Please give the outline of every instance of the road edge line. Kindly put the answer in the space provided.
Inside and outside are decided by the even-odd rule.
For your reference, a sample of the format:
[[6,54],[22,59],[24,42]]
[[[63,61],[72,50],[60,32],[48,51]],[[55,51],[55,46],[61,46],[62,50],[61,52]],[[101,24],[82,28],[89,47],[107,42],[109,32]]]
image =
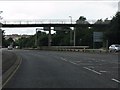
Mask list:
[[[17,71],[20,66],[22,62],[22,58],[20,56],[17,56],[18,57],[18,59],[15,63],[6,73],[2,75],[2,82],[4,81],[4,83],[2,83],[2,89],[8,82],[13,76]],[[9,75],[6,76],[5,74],[8,74],[9,73]],[[3,79],[3,76],[4,76],[4,79]],[[12,70],[12,71],[11,70]],[[10,72],[11,71],[11,72]]]

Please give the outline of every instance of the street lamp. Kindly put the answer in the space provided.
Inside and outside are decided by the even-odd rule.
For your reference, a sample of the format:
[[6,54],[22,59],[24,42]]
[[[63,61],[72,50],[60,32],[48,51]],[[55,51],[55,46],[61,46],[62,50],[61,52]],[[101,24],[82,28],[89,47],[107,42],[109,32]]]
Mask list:
[[35,43],[36,48],[37,46],[37,31],[38,29],[36,27],[36,32]]
[[[0,21],[0,47],[2,47],[2,31],[1,26],[2,28],[2,23]],[[0,20],[4,19],[0,16]],[[0,15],[1,14],[3,11],[0,11]]]
[[39,28],[36,28],[36,33],[35,42],[35,46],[38,47],[38,39],[37,36],[38,38],[37,34],[37,30],[43,30]]
[[2,11],[0,11],[0,14],[4,12]]
[[[72,31],[70,29],[70,46],[72,42]],[[72,25],[72,16],[69,16],[71,23]]]
[[[2,20],[3,19],[0,15],[0,20]],[[4,12],[2,11],[0,11],[0,14]]]
[[72,23],[72,16],[68,16],[70,17],[71,25]]
[[76,44],[76,28],[74,28],[74,47]]
[[[75,47],[76,39],[76,29],[74,27],[74,43],[73,43]],[[70,40],[72,43],[72,32],[70,32]],[[69,16],[71,20],[71,25],[72,23],[72,16]]]

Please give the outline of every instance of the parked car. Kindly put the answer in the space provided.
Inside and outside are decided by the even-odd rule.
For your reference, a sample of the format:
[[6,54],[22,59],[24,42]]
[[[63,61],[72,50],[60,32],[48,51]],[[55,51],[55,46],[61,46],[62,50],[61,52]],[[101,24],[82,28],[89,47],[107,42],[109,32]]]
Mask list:
[[120,45],[118,44],[111,44],[113,45],[109,46],[109,51],[112,52],[116,52],[120,51]]
[[8,50],[12,50],[14,48],[12,46],[8,46]]
[[15,49],[18,49],[19,47],[20,46],[15,46]]

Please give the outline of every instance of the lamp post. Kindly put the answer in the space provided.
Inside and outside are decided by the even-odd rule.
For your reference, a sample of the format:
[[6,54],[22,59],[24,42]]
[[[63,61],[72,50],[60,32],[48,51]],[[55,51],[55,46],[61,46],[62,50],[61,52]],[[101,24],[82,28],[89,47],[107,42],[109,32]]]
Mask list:
[[38,38],[37,31],[39,30],[43,30],[39,28],[36,28],[36,32],[35,41],[35,46],[38,47]]
[[[72,42],[72,31],[70,29],[70,46]],[[72,24],[72,16],[69,16],[71,24]]]
[[72,16],[68,16],[70,17],[71,25],[72,23]]
[[[0,20],[2,20],[3,19],[0,15]],[[0,11],[0,14],[4,12],[2,11]]]
[[37,41],[38,43],[37,38],[37,31],[38,29],[36,27],[36,32],[35,43],[36,48],[37,46]]
[[[0,43],[0,47],[2,47],[2,31],[1,26],[2,28],[2,23],[0,22]],[[0,21],[2,20],[3,19],[0,15]],[[0,11],[0,14],[4,12],[2,11]]]
[[76,28],[74,28],[74,47],[76,44]]

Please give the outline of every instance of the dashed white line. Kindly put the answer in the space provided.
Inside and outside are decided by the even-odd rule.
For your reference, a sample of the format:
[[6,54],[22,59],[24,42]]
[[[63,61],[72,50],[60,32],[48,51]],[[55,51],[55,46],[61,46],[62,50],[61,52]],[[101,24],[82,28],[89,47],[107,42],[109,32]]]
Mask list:
[[71,61],[68,61],[73,64],[78,65],[78,64]]
[[86,67],[82,67],[84,68],[97,74],[101,75],[101,73],[91,69]]
[[88,67],[90,68],[94,68],[96,67],[90,66]]
[[82,62],[80,61],[73,61],[76,62]]
[[71,61],[69,61],[62,57],[60,57],[61,59],[67,62],[67,61],[73,64],[78,65],[78,64]]
[[99,71],[102,72],[108,72],[106,71]]
[[62,60],[67,61],[65,58],[61,57]]
[[120,83],[120,81],[116,79],[113,78],[112,80],[118,83]]
[[90,59],[94,60],[96,59],[92,58]]
[[104,61],[106,60],[102,60],[100,61]]

